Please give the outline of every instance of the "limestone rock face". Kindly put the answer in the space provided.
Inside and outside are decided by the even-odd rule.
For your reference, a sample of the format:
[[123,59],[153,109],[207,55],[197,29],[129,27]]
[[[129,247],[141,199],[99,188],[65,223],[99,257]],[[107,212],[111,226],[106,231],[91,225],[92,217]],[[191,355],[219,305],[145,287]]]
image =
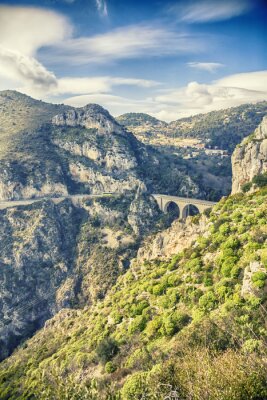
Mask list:
[[68,194],[68,190],[64,181],[63,171],[61,169],[59,165],[57,171],[61,179],[57,179],[55,174],[53,178],[46,173],[41,177],[38,176],[38,171],[35,176],[35,177],[24,180],[18,179],[10,163],[6,163],[6,165],[2,164],[2,169],[0,166],[0,200],[11,200],[26,199],[38,197],[43,197],[50,196],[52,193],[54,197],[66,196]]
[[162,259],[167,258],[167,259],[183,250],[191,245],[200,235],[205,236],[209,234],[209,226],[207,223],[207,218],[203,215],[202,215],[198,224],[194,224],[191,218],[187,218],[186,221],[175,220],[171,226],[171,227],[147,239],[142,247],[138,251],[137,258],[137,262],[140,263],[146,260],[152,260],[158,258]]
[[100,106],[96,104],[90,104],[82,108],[69,110],[52,118],[52,123],[59,126],[81,126],[90,129],[94,128],[98,130],[98,133],[105,134],[109,134],[115,131],[121,133],[125,130],[115,121],[108,112]]
[[140,185],[136,193],[135,197],[130,206],[128,217],[128,221],[136,235],[141,235],[148,232],[152,228],[155,223],[155,218],[159,213],[158,208],[153,198],[147,195],[145,185]]
[[233,154],[232,159],[233,180],[232,181],[232,194],[236,193],[241,191],[242,185],[246,183],[251,182],[254,176],[267,172],[267,117],[264,117],[259,127],[255,130],[254,134],[245,139],[236,149]]

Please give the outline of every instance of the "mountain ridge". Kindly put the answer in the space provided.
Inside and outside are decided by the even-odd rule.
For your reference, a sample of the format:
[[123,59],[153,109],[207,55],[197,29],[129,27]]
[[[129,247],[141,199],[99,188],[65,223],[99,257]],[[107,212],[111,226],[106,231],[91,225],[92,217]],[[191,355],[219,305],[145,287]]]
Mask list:
[[[123,125],[133,132],[141,140],[146,140],[149,144],[149,139],[161,134],[167,138],[196,139],[201,140],[206,147],[224,149],[232,152],[237,144],[245,137],[249,135],[256,129],[262,118],[267,112],[267,101],[260,101],[262,102],[245,104],[235,107],[194,115],[190,117],[181,118],[177,120],[161,125],[151,123],[147,125],[145,123],[140,124],[138,118],[139,113],[130,113],[130,118],[126,118],[129,114],[120,115],[117,119],[123,121]],[[133,119],[136,114],[137,120]]]

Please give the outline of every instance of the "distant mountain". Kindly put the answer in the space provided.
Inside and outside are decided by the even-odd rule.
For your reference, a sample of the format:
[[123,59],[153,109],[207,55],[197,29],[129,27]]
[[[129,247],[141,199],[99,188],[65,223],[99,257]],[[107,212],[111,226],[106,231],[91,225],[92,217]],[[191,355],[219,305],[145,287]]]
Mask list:
[[169,125],[165,122],[159,120],[153,117],[148,114],[142,113],[126,113],[116,118],[117,121],[122,125],[127,127],[131,126],[134,127],[143,127],[144,125],[153,127],[158,126],[163,127]]
[[255,104],[247,104],[225,110],[213,111],[206,114],[201,114],[187,118],[180,119],[172,122],[168,125],[169,133],[177,137],[190,138],[196,138],[202,140],[206,146],[213,148],[217,147],[232,152],[236,146],[241,142],[243,138],[251,134],[256,128],[267,113],[267,101],[266,101]]
[[140,114],[136,113],[124,114],[116,119],[131,131],[141,140],[147,143],[155,144],[170,145],[172,140],[173,143],[179,139],[195,139],[202,142],[206,147],[223,149],[232,153],[236,145],[241,142],[243,138],[251,134],[256,128],[263,118],[267,113],[267,101],[254,104],[247,104],[223,110],[208,112],[210,113],[196,115],[191,117],[183,118],[168,124],[166,122],[160,121],[146,114]]

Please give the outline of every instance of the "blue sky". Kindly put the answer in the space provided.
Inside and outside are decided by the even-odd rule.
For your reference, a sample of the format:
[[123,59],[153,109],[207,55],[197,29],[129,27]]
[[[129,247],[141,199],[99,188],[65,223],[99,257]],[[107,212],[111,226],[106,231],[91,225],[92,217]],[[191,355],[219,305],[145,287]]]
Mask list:
[[152,1],[102,0],[9,0],[0,1],[0,89],[15,89],[43,100],[81,106],[92,102],[101,104],[114,115],[130,112],[145,112],[167,121],[199,113],[267,99],[267,3],[263,0],[156,0]]

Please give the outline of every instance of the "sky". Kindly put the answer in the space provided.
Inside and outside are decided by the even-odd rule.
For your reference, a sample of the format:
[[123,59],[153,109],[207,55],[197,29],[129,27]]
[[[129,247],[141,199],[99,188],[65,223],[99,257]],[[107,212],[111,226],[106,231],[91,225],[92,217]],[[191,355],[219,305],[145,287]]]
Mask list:
[[107,108],[114,117],[127,112],[144,112],[163,120],[168,121],[220,109],[267,100],[267,0],[97,0],[0,0],[0,90],[13,89],[42,100],[57,103],[63,103],[78,107],[91,103],[97,103]]

